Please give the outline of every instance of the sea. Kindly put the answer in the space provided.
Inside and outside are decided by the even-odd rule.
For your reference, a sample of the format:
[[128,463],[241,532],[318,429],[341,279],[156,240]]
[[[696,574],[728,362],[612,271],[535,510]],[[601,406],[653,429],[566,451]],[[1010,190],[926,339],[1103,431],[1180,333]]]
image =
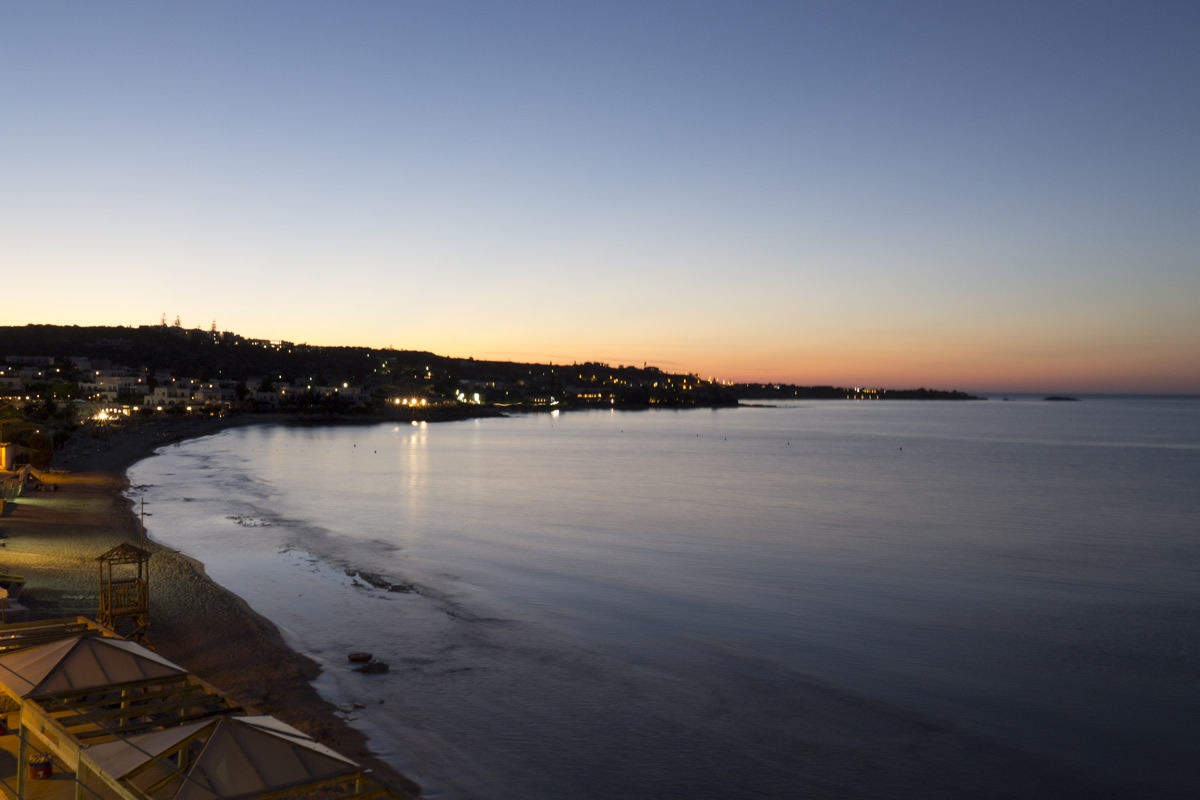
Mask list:
[[[1084,397],[1079,403],[998,397],[985,401],[767,402],[722,409],[551,412],[451,422],[244,427],[163,448],[130,470],[131,496],[145,503],[150,536],[203,562],[209,575],[279,627],[290,644],[323,666],[316,685],[383,758],[421,783],[429,798],[1100,797],[1200,797],[1200,398]],[[385,674],[358,673],[347,655],[360,650],[389,665]]]

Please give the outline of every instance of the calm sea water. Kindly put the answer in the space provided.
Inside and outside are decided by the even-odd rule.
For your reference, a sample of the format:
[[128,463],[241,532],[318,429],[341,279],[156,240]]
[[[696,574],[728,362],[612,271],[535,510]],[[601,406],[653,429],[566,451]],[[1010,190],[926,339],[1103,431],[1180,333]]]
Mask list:
[[[202,560],[210,574],[279,625],[292,644],[326,666],[317,688],[337,703],[360,703],[349,715],[385,757],[424,783],[434,798],[893,796],[897,797],[1196,796],[1200,788],[1200,401],[1096,398],[1082,402],[816,403],[715,410],[549,414],[430,425],[245,428],[167,448],[130,470],[153,537]],[[346,652],[367,649],[392,666],[386,676],[350,672]]]

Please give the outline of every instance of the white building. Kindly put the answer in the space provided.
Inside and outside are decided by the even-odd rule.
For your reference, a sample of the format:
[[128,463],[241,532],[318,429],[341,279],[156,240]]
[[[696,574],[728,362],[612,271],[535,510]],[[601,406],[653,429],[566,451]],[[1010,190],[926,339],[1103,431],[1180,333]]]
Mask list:
[[98,400],[108,403],[115,402],[121,392],[131,393],[136,396],[146,395],[147,389],[145,379],[139,376],[135,376],[123,371],[106,370],[108,371],[94,371],[89,374],[88,379],[80,381],[80,390],[89,399]]

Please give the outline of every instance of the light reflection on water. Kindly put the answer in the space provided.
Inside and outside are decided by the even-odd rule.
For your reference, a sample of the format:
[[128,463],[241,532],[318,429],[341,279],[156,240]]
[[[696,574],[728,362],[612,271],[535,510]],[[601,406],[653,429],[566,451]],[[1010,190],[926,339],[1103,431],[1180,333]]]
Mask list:
[[[341,698],[383,699],[360,718],[375,743],[445,796],[753,796],[861,791],[912,796],[1017,795],[1056,786],[1065,791],[1170,791],[1197,788],[1185,745],[1200,699],[1195,683],[1197,602],[1196,478],[1200,475],[1200,415],[1195,402],[1097,400],[1074,404],[823,403],[713,411],[563,414],[421,426],[239,429],[170,449],[132,470],[132,482],[154,484],[156,536],[205,561],[207,569],[329,666],[321,689]],[[393,662],[393,674],[373,684],[345,671],[344,653],[366,644]],[[354,586],[346,567],[418,584],[420,596]],[[270,520],[269,527],[246,527],[245,518]]]

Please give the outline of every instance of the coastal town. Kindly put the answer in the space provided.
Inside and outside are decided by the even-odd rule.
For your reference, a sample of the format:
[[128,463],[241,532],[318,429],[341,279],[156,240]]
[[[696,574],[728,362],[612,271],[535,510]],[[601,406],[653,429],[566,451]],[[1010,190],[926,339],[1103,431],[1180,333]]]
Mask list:
[[804,399],[840,400],[977,399],[958,391],[740,383],[688,373],[671,373],[649,364],[615,366],[605,363],[540,364],[455,358],[416,351],[359,347],[328,347],[246,337],[211,326],[206,330],[168,323],[164,315],[160,324],[132,327],[25,326],[0,328],[0,468],[11,469],[20,463],[48,466],[56,452],[77,436],[99,436],[129,420],[223,417],[236,414],[283,414],[306,418],[448,419],[509,413],[598,408],[627,409],[736,406],[740,401]]

